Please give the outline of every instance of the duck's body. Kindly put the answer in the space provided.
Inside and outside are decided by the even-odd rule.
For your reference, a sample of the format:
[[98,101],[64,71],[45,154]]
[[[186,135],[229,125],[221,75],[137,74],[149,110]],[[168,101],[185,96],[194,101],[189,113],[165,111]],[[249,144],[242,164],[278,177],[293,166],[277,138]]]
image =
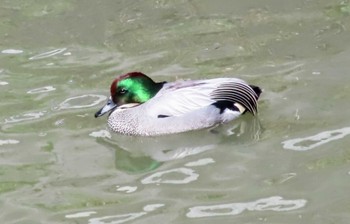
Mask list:
[[242,80],[234,78],[220,78],[204,80],[189,81],[178,81],[170,83],[156,83],[148,77],[141,73],[134,72],[122,76],[113,81],[111,88],[111,97],[107,105],[95,114],[96,117],[100,116],[112,109],[112,111],[108,119],[108,126],[114,131],[121,134],[145,136],[153,136],[183,132],[211,127],[217,124],[224,123],[231,121],[248,111],[255,115],[257,112],[257,100],[261,92],[260,88],[255,86],[251,86]]

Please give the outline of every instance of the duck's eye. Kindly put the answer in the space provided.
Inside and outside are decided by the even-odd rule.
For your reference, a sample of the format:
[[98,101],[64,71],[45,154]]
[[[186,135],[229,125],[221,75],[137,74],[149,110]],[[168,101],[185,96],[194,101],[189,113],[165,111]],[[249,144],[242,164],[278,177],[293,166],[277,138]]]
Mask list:
[[121,95],[126,93],[128,91],[124,88],[123,88],[118,91],[119,95],[120,93]]

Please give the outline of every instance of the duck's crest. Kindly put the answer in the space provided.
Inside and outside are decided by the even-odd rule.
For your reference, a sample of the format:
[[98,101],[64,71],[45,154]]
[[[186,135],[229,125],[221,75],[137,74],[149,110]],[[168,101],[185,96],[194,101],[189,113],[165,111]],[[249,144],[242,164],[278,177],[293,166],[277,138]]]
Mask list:
[[133,77],[142,76],[150,78],[143,73],[141,72],[133,71],[135,72],[130,72],[122,75],[117,78],[119,80],[125,79],[126,78]]

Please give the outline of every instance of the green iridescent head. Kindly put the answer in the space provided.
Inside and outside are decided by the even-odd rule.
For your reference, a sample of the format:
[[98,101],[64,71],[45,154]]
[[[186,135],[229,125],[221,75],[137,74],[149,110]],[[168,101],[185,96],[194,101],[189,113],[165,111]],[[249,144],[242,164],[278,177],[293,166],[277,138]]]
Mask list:
[[111,96],[112,101],[118,106],[125,104],[132,103],[138,103],[140,104],[145,102],[152,98],[159,90],[163,85],[163,83],[157,83],[147,76],[142,73],[138,72],[133,72],[125,74],[119,77],[113,81],[110,88]]

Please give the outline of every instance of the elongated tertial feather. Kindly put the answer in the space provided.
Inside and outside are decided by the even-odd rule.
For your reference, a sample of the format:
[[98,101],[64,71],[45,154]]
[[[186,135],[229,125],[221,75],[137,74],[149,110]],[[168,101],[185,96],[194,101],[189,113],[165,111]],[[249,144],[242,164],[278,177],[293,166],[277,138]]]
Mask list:
[[258,109],[257,108],[257,102],[258,96],[256,92],[247,84],[243,82],[231,82],[229,83],[225,83],[221,85],[215,90],[213,91],[211,95],[212,99],[218,101],[222,100],[229,101],[233,103],[238,103],[245,107],[246,109],[254,115],[256,115]]

